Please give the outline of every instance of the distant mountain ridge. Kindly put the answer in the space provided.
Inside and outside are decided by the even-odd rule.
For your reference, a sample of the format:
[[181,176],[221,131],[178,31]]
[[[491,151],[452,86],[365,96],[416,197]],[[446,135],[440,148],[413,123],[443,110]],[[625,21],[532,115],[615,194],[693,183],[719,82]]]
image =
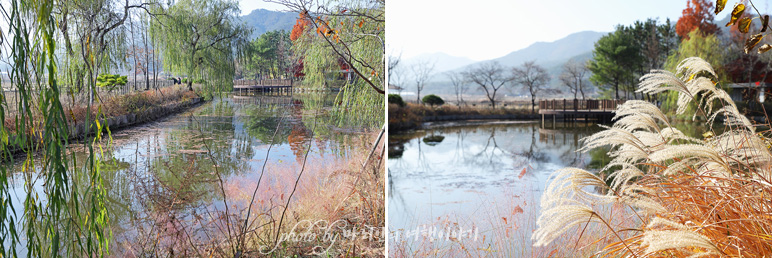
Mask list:
[[[528,61],[534,61],[546,69],[551,78],[549,87],[556,88],[562,88],[559,78],[563,65],[570,60],[577,62],[583,63],[591,59],[595,44],[600,38],[608,34],[607,32],[583,31],[571,34],[565,37],[552,42],[536,42],[525,48],[510,53],[502,57],[476,62],[461,66],[451,70],[455,72],[466,71],[477,65],[486,62],[497,61],[504,67],[509,68],[519,66]],[[450,83],[446,76],[434,76],[432,81],[427,85],[422,94],[440,94],[447,93]],[[407,91],[411,90],[412,85],[407,87]]]
[[497,61],[505,66],[518,66],[527,61],[535,60],[537,64],[544,65],[552,63],[562,63],[576,56],[584,54],[593,50],[596,41],[608,33],[591,31],[584,31],[571,34],[553,42],[537,42],[523,49],[512,52],[502,57],[487,61]]
[[251,38],[256,38],[268,31],[281,30],[291,31],[299,14],[292,12],[273,11],[264,9],[255,9],[247,15],[241,16],[240,17],[246,24],[254,29]]

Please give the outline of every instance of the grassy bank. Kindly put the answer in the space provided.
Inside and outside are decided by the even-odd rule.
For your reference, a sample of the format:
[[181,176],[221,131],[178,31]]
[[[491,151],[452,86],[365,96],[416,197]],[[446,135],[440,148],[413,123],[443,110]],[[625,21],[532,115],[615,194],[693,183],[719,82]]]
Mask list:
[[[100,97],[98,94],[93,104],[89,107],[86,101],[75,101],[76,96],[70,96],[74,101],[62,101],[70,104],[64,106],[64,119],[70,128],[84,125],[88,121],[103,120],[127,115],[147,113],[151,108],[189,101],[199,97],[193,92],[187,90],[183,85],[178,86],[167,87],[157,90],[153,90],[122,95],[108,95]],[[4,124],[10,135],[17,133],[18,128],[34,128],[26,124],[22,125],[17,122],[23,116],[31,116],[32,122],[36,128],[42,128],[42,111],[36,108],[25,112],[15,112],[7,115]],[[148,120],[143,117],[137,117],[136,120],[141,121]],[[34,135],[31,131],[27,131],[28,135]],[[152,114],[155,118],[160,114]],[[71,136],[78,137],[79,133]]]
[[420,104],[406,103],[405,107],[394,104],[389,104],[388,117],[389,128],[390,132],[402,131],[420,128],[421,124],[426,121],[432,121],[440,117],[452,120],[485,119],[498,119],[503,116],[510,116],[526,118],[531,114],[531,109],[525,109],[504,108],[494,109],[487,107],[473,107],[469,106],[465,107],[453,106],[446,105],[435,107]]

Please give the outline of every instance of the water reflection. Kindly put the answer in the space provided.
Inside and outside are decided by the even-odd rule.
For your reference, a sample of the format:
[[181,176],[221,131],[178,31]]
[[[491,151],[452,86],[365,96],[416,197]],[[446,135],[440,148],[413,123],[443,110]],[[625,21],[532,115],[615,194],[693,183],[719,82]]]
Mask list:
[[[581,139],[603,129],[595,124],[569,123],[559,123],[542,127],[537,123],[513,123],[502,123],[443,127],[402,135],[391,135],[389,145],[389,221],[390,253],[400,255],[430,255],[436,251],[453,255],[528,257],[547,256],[550,250],[533,248],[530,240],[539,212],[540,198],[550,176],[556,170],[567,167],[579,167],[597,171],[609,162],[608,149],[599,148],[586,153],[576,152],[582,145]],[[479,229],[478,239],[464,241],[425,237],[432,232],[472,228]],[[674,126],[691,137],[700,137],[706,126],[695,123],[678,123]]]
[[[390,245],[390,252],[394,253],[396,249],[403,248],[413,250],[425,248],[427,244],[413,238],[406,238],[413,230],[426,226],[459,225],[477,227],[489,243],[500,236],[499,231],[515,224],[519,225],[506,231],[521,228],[522,234],[530,236],[523,228],[535,223],[534,211],[538,209],[538,199],[550,174],[557,169],[568,166],[584,166],[591,161],[589,156],[575,151],[580,144],[580,139],[600,129],[597,125],[574,125],[552,128],[540,128],[538,123],[508,123],[449,127],[421,131],[407,135],[390,136],[389,151],[389,233],[394,245]],[[428,245],[449,245],[433,242]],[[519,244],[510,241],[510,246]]]
[[[295,176],[294,167],[302,161],[304,151],[310,143],[309,166],[325,166],[331,161],[347,160],[353,142],[358,135],[352,131],[338,132],[325,118],[304,106],[304,100],[312,97],[297,96],[258,96],[216,99],[199,107],[154,123],[115,132],[113,145],[102,152],[100,168],[107,192],[108,205],[114,238],[110,253],[117,256],[136,255],[135,251],[144,251],[148,255],[163,253],[178,256],[193,255],[185,252],[193,249],[184,247],[194,243],[204,243],[225,235],[224,230],[236,224],[236,216],[226,217],[224,211],[229,208],[231,214],[240,214],[249,202],[244,193],[252,190],[265,162],[270,166],[285,165],[288,173],[267,177],[264,184],[273,190],[261,191],[262,201],[279,200],[284,194],[286,179]],[[15,190],[14,207],[20,212],[26,194],[21,173],[16,173],[14,183]],[[87,155],[81,145],[70,148],[81,166]],[[273,144],[267,162],[266,154],[270,144]],[[84,186],[88,181],[85,175],[80,180]],[[310,122],[318,123],[315,127]]]

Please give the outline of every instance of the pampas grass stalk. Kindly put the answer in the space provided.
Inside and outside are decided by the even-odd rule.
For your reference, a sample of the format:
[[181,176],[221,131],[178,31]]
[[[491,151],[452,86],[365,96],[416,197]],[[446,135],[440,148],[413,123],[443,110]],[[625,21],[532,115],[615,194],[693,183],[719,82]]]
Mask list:
[[[580,150],[585,152],[603,146],[611,147],[609,165],[600,170],[600,175],[609,175],[610,181],[580,169],[569,168],[556,171],[543,196],[542,211],[537,223],[539,227],[534,233],[532,239],[537,246],[545,245],[564,234],[578,232],[589,223],[601,223],[609,229],[609,237],[619,240],[601,249],[600,256],[689,257],[772,257],[772,199],[772,156],[768,131],[757,133],[757,129],[738,109],[727,93],[719,87],[717,76],[711,65],[699,58],[688,58],[681,62],[675,72],[655,70],[641,78],[639,92],[645,93],[678,92],[677,113],[682,115],[690,104],[695,104],[700,115],[706,117],[709,132],[704,139],[691,138],[672,127],[666,116],[654,105],[643,101],[633,100],[619,106],[614,117],[614,124],[605,130],[583,139],[584,145]],[[622,205],[636,224],[636,228],[619,228],[603,219],[599,209],[609,204]],[[718,135],[713,128],[713,123],[720,120],[724,122],[726,130]],[[595,189],[597,193],[586,190]]]

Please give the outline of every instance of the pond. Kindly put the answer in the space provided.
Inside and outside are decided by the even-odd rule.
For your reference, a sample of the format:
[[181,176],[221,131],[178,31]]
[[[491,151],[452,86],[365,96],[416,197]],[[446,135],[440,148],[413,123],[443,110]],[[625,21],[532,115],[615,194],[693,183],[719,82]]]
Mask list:
[[[243,219],[249,210],[251,214],[249,229],[257,230],[261,221],[273,222],[286,204],[300,173],[304,171],[293,200],[315,194],[314,187],[334,178],[328,175],[337,167],[347,163],[362,141],[363,133],[359,128],[338,127],[312,106],[330,106],[335,95],[322,97],[297,94],[293,96],[225,96],[155,122],[112,132],[112,144],[100,154],[100,169],[106,189],[107,204],[113,237],[109,254],[122,257],[163,254],[175,256],[194,255],[196,250],[210,249],[235,235],[236,225],[244,224]],[[27,194],[24,184],[27,175],[36,181],[35,186],[40,192],[43,179],[31,174],[15,173],[13,177],[14,194],[12,201],[19,217]],[[88,155],[83,144],[72,144],[69,150],[80,166]],[[16,171],[21,171],[21,164],[17,164]]]
[[[436,124],[428,129],[401,135],[390,135],[388,168],[389,254],[399,257],[422,256],[426,255],[448,257],[462,256],[541,257],[552,255],[553,247],[533,248],[530,238],[539,214],[541,195],[553,171],[567,167],[598,169],[609,161],[605,150],[600,149],[585,153],[575,152],[581,145],[580,139],[600,130],[598,125],[581,123],[549,125],[544,129],[538,122],[520,122],[496,122],[479,124],[451,123]],[[697,134],[698,125],[682,124],[675,126],[691,135]],[[561,244],[575,244],[568,239]]]

